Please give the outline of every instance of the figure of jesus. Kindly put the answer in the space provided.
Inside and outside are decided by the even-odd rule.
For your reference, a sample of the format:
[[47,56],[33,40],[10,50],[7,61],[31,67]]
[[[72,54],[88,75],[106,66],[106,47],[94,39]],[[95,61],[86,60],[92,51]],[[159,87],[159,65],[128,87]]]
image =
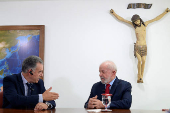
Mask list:
[[169,12],[170,12],[170,10],[167,8],[164,12],[155,18],[147,21],[145,22],[141,19],[139,15],[136,14],[132,16],[131,21],[126,20],[115,13],[113,9],[110,10],[110,13],[114,15],[117,19],[123,22],[127,23],[131,25],[135,28],[136,40],[136,42],[134,46],[134,54],[136,58],[137,56],[138,62],[137,66],[138,68],[138,76],[137,83],[143,83],[143,77],[145,65],[146,58],[147,52],[146,35],[146,27],[147,27],[149,23],[151,23],[160,19],[166,14]]

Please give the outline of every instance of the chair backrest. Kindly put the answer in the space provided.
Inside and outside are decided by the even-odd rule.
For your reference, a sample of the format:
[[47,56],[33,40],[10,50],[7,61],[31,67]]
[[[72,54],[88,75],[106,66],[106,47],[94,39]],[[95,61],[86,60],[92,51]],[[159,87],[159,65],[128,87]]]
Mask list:
[[0,108],[2,108],[3,102],[3,91],[0,91]]

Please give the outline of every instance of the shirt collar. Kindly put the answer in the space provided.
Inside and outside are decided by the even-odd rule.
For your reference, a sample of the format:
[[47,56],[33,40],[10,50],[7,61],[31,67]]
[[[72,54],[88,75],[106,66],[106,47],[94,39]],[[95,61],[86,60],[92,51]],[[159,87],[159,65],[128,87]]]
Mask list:
[[[112,86],[116,78],[116,76],[109,84]],[[106,84],[105,85],[106,87]]]
[[23,79],[23,84],[26,84],[28,82],[24,77],[21,72],[22,81]]

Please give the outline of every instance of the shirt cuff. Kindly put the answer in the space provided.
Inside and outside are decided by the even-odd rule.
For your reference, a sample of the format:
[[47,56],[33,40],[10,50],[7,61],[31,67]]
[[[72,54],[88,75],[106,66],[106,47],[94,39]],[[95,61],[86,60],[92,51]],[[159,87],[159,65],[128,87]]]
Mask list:
[[42,94],[39,94],[39,102],[41,102],[42,104],[43,100]]

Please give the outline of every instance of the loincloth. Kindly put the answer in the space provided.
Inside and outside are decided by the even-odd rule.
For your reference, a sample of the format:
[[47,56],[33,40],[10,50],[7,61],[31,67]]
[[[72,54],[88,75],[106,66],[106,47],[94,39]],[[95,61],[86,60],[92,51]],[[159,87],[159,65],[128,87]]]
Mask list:
[[134,43],[134,55],[136,58],[136,51],[142,58],[142,56],[146,56],[147,54],[147,45],[136,45],[136,43]]

